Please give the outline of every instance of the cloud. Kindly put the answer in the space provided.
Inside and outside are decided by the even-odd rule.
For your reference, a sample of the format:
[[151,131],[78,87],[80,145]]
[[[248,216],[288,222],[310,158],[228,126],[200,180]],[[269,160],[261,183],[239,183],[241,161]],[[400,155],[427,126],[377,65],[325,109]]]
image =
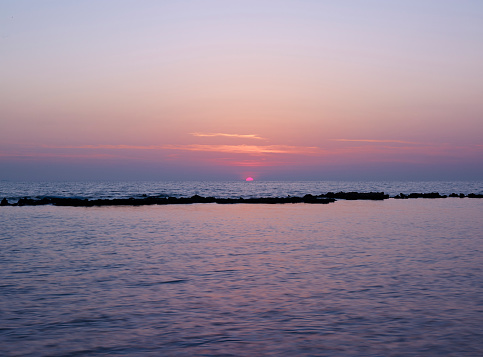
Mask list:
[[235,160],[232,158],[211,158],[206,160],[207,161],[213,164],[223,166],[247,167],[257,167],[280,166],[285,166],[289,164],[293,164],[292,162],[285,160],[275,160],[271,159],[267,160],[261,159],[243,160]]
[[32,152],[19,153],[15,152],[9,153],[0,152],[0,157],[9,158],[22,158],[26,159],[45,158],[82,158],[86,159],[99,158],[113,158],[117,156],[108,154],[81,154],[59,153],[54,153]]
[[89,145],[67,146],[58,146],[46,145],[42,145],[43,148],[56,149],[126,149],[133,150],[131,149],[138,150],[159,150],[164,148],[161,146],[150,145],[148,146],[124,145],[108,145],[102,144],[104,145]]
[[190,133],[191,135],[199,137],[233,137],[240,138],[249,139],[268,140],[255,134],[238,134],[218,133],[205,133],[193,132],[195,133]]
[[364,140],[359,144],[354,143],[360,140],[353,140],[345,139],[355,144],[324,148],[309,146],[272,145],[199,145],[195,144],[179,145],[110,145],[106,144],[94,145],[65,145],[19,146],[15,149],[4,150],[0,146],[0,161],[7,162],[23,160],[27,161],[48,160],[57,158],[61,160],[122,160],[126,162],[174,162],[178,165],[190,165],[198,163],[203,163],[209,165],[238,167],[299,166],[316,167],[329,164],[346,165],[365,163],[409,163],[416,164],[442,162],[452,163],[462,161],[473,161],[477,163],[481,162],[481,145],[458,146],[445,144],[402,145],[398,143],[391,145],[392,140],[377,140],[375,144],[366,144],[374,141]]
[[190,145],[164,145],[160,146],[152,145],[147,146],[125,145],[90,145],[68,146],[43,146],[41,147],[52,149],[86,149],[123,150],[174,150],[195,151],[214,152],[242,154],[315,154],[320,152],[320,148],[316,147],[291,146],[283,145],[269,145],[265,146],[251,145],[214,145],[192,144]]
[[266,146],[248,145],[168,145],[163,147],[165,149],[177,150],[194,151],[216,152],[238,154],[317,154],[321,152],[320,148],[316,147],[289,146],[283,145],[270,145]]
[[220,145],[200,144],[178,145],[151,145],[147,146],[125,145],[106,145],[102,145],[52,146],[43,145],[42,147],[48,149],[54,149],[107,150],[173,150],[186,151],[209,152],[227,153],[232,154],[250,154],[254,155],[273,154],[289,154],[310,155],[314,155],[323,153],[321,149],[317,147],[291,146],[285,145],[267,145],[263,146],[255,145]]
[[332,141],[347,142],[357,142],[376,143],[395,143],[404,144],[419,145],[422,143],[408,141],[398,140],[387,140],[369,139],[332,139]]

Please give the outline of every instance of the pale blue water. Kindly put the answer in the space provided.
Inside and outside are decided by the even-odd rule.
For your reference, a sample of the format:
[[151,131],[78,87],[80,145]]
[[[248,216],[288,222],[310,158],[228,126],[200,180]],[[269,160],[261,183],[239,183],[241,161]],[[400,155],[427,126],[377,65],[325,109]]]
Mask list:
[[[130,207],[0,207],[0,356],[467,356],[483,356],[483,274],[482,235],[483,199],[446,198],[373,201],[339,201],[325,205],[294,204],[276,205],[228,205],[207,204]],[[97,198],[103,187],[109,187],[111,196],[137,193],[192,195],[188,188],[202,195],[236,195],[232,183],[208,188],[198,183],[148,185],[107,183],[103,185],[75,184],[26,185],[15,191],[30,192],[28,196],[41,195],[40,188],[56,190],[55,194]],[[304,189],[328,191],[382,191],[375,184],[373,189],[319,186],[303,183],[263,184],[245,189],[244,194],[261,196],[263,191],[278,195],[310,193]],[[449,190],[435,189],[394,187],[394,192],[481,193],[481,186],[459,187],[455,184],[445,184]],[[76,192],[66,190],[78,187]]]

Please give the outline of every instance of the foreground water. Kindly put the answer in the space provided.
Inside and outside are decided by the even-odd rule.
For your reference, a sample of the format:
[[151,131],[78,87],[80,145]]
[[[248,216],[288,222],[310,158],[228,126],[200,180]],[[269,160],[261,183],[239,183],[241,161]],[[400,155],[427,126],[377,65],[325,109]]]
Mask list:
[[369,201],[339,201],[326,205],[291,204],[287,205],[230,205],[202,204],[175,206],[123,207],[0,207],[0,355],[5,356],[290,356],[483,356],[483,294],[481,217],[483,212],[483,199],[430,199]]

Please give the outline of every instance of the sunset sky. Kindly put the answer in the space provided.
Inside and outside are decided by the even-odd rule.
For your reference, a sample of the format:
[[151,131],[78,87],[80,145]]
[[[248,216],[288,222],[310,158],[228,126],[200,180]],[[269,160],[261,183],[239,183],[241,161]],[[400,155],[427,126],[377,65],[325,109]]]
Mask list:
[[4,0],[0,2],[0,179],[15,180],[181,179],[194,180],[240,180],[250,176],[257,180],[410,180],[483,179],[483,0],[329,1],[303,0],[133,1],[40,1]]

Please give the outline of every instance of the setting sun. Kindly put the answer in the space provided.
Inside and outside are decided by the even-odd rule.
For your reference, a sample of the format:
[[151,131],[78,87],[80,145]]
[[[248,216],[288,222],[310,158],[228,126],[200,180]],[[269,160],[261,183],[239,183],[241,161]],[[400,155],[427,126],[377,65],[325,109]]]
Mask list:
[[251,177],[248,177],[247,176],[246,181],[252,181],[255,180]]

